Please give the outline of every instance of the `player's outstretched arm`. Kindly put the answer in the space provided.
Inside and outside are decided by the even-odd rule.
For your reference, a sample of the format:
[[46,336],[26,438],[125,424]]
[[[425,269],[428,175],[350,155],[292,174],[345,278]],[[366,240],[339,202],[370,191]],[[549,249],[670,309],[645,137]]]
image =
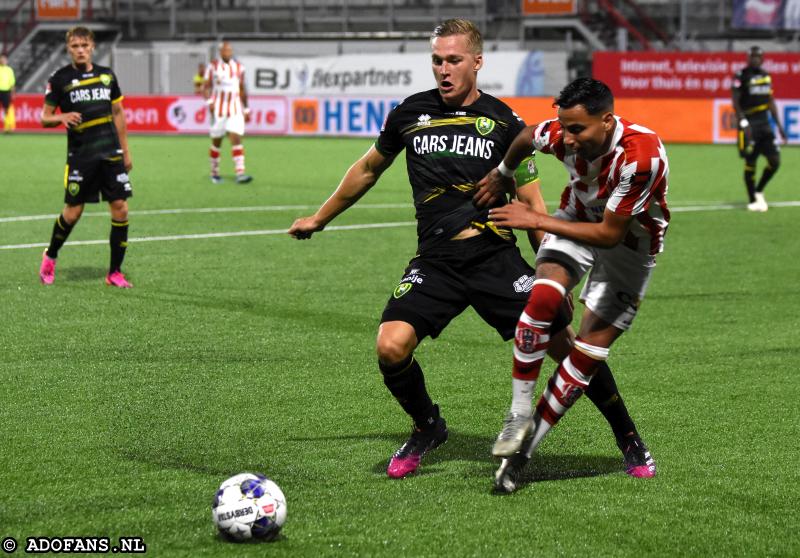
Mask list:
[[477,185],[478,189],[473,198],[473,203],[480,208],[487,207],[498,201],[505,193],[514,194],[514,172],[523,160],[532,153],[532,139],[536,126],[527,126],[515,138],[504,156],[500,166],[490,171]]
[[128,147],[127,124],[122,101],[121,100],[112,103],[112,118],[116,128],[121,148],[123,152],[123,160],[126,171],[131,171],[133,166]]
[[323,230],[328,223],[355,203],[375,184],[383,172],[392,164],[394,157],[387,157],[380,153],[373,145],[364,156],[359,159],[348,169],[336,190],[323,204],[314,215],[297,219],[288,230],[288,234],[297,239],[308,239],[315,232]]
[[514,200],[511,204],[489,210],[489,217],[496,225],[525,230],[540,230],[568,238],[583,243],[603,248],[610,248],[621,242],[628,230],[634,216],[620,215],[606,209],[602,221],[598,223],[576,222],[559,219],[533,210],[527,204]]

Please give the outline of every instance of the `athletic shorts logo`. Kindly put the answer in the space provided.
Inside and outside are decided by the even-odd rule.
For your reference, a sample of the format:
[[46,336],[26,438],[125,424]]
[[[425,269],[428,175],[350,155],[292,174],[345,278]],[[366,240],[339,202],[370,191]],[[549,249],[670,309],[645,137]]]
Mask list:
[[80,189],[80,184],[77,182],[69,182],[68,185],[68,190],[70,194],[70,195],[75,196],[79,193]]
[[519,293],[526,292],[531,292],[535,278],[527,275],[523,275],[517,280],[513,284],[515,292]]
[[641,302],[637,296],[622,291],[617,292],[617,297],[620,302],[627,306],[634,311],[637,311]]
[[108,86],[110,85],[112,79],[110,74],[102,74],[98,77],[103,85]]
[[396,300],[400,298],[410,291],[413,285],[412,283],[400,283],[394,291],[393,296]]
[[489,118],[485,117],[480,117],[475,121],[475,126],[478,132],[482,135],[486,135],[492,132],[495,127],[495,121]]

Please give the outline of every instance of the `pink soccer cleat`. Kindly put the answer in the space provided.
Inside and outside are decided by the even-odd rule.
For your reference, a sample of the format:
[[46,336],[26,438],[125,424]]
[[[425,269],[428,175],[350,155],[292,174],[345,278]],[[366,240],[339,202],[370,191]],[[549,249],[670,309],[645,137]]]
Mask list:
[[43,254],[39,274],[40,280],[42,284],[47,285],[53,284],[56,264],[56,259],[50,258],[47,254],[47,250],[45,250]]
[[397,479],[402,478],[415,472],[426,453],[436,448],[448,440],[448,432],[445,420],[438,416],[438,407],[436,407],[436,422],[432,428],[424,430],[414,427],[412,434],[406,442],[392,457],[387,469],[387,475],[391,478]]
[[624,461],[625,470],[628,475],[637,478],[653,478],[656,474],[656,464],[649,451],[641,439],[637,437],[633,439],[622,449]]
[[121,271],[115,271],[106,275],[105,281],[106,285],[113,286],[120,288],[131,288],[134,286],[129,282],[128,282],[124,275]]

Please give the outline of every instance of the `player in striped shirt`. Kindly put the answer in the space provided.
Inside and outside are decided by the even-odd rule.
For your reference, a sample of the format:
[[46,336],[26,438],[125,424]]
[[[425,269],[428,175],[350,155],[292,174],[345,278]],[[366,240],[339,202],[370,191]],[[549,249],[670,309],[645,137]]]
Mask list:
[[204,95],[208,103],[211,120],[210,136],[212,141],[210,149],[211,181],[216,185],[222,182],[219,170],[220,149],[223,137],[227,134],[232,146],[232,155],[234,163],[237,183],[243,184],[252,181],[252,177],[245,173],[245,153],[242,141],[245,131],[245,122],[249,122],[250,116],[245,85],[244,66],[233,58],[233,48],[229,42],[221,42],[219,50],[220,58],[213,61],[206,67]]
[[[504,458],[495,478],[495,489],[501,492],[511,492],[517,489],[519,474],[542,439],[583,393],[602,362],[608,358],[610,345],[631,325],[649,283],[657,254],[661,252],[669,218],[666,200],[668,167],[666,151],[656,133],[613,114],[613,94],[604,83],[583,77],[565,87],[555,101],[559,117],[525,129],[515,139],[498,168],[483,181],[500,186],[532,149],[558,157],[571,175],[555,216],[544,215],[517,201],[488,211],[495,225],[546,232],[537,255],[536,278],[525,309],[519,319],[515,339],[513,373],[514,383],[536,383],[549,342],[551,324],[564,297],[587,275],[580,298],[586,306],[574,347],[556,369],[533,412],[530,399],[518,402],[520,390],[515,389],[511,408],[527,405],[529,419],[522,421],[508,419],[493,448],[493,455]],[[639,465],[644,477],[652,465],[649,453],[645,451],[646,461]]]

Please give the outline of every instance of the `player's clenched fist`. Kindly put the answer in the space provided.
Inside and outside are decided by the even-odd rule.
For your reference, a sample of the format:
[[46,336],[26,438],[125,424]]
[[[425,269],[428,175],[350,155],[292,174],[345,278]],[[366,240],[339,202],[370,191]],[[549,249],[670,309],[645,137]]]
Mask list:
[[310,216],[297,219],[288,230],[288,234],[295,238],[300,240],[305,239],[309,239],[313,233],[324,229],[324,225],[320,224],[314,216]]

